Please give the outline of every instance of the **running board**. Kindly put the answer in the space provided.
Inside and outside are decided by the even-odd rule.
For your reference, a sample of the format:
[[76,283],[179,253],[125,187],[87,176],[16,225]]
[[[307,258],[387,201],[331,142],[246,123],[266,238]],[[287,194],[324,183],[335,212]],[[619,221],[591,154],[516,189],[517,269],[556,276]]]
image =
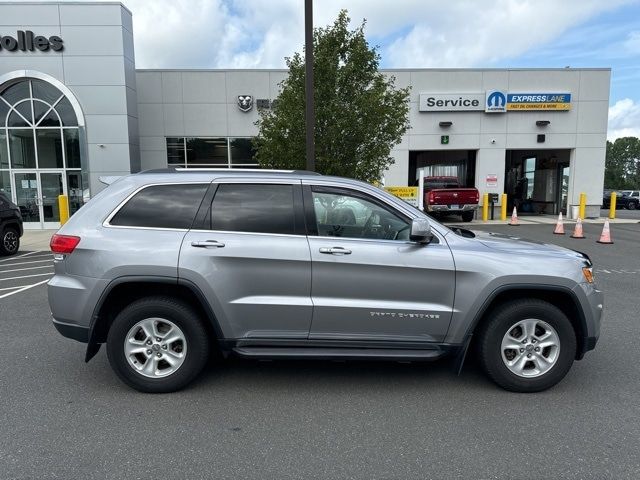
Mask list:
[[372,360],[377,359],[408,361],[430,361],[439,359],[446,355],[447,351],[439,349],[426,349],[422,350],[412,349],[372,348],[329,348],[307,347],[248,347],[244,346],[231,349],[237,355],[247,358],[274,359],[356,359]]

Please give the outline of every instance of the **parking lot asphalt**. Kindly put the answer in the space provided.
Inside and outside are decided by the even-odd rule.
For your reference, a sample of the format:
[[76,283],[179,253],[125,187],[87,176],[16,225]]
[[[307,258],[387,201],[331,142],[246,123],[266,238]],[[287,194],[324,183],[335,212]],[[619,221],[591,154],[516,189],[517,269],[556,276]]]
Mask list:
[[[120,383],[109,368],[104,349],[88,364],[83,363],[84,345],[61,337],[51,325],[44,284],[0,299],[0,473],[0,479],[82,479],[221,478],[452,479],[557,478],[580,479],[636,479],[640,477],[640,370],[638,366],[638,286],[640,282],[640,224],[618,224],[612,230],[614,245],[596,244],[602,225],[587,224],[585,241],[552,235],[552,225],[502,226],[472,226],[476,229],[506,232],[529,238],[557,243],[586,252],[595,261],[596,281],[606,294],[605,318],[596,350],[588,353],[556,388],[537,394],[506,393],[487,380],[469,357],[461,376],[454,375],[449,361],[430,364],[302,362],[215,361],[191,388],[169,395],[139,394]],[[0,284],[15,285],[1,279],[21,272],[8,272],[33,255],[0,261]]]

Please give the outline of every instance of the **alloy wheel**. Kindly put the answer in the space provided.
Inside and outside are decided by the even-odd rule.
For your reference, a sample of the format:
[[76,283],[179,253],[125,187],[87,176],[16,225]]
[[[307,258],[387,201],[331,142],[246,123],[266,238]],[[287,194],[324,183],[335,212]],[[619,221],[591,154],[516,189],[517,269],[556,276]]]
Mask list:
[[555,365],[559,357],[560,349],[560,339],[555,329],[546,322],[538,319],[526,319],[513,324],[504,335],[501,345],[501,357],[506,367],[517,376],[528,378],[534,378],[545,374]]
[[175,373],[184,362],[187,352],[187,344],[185,335],[177,325],[169,320],[160,318],[147,318],[138,322],[130,329],[125,338],[124,345],[124,353],[129,365],[141,375],[151,378],[161,378]]
[[3,244],[4,248],[7,252],[14,253],[17,251],[18,245],[18,235],[12,230],[8,230],[5,234],[3,238]]

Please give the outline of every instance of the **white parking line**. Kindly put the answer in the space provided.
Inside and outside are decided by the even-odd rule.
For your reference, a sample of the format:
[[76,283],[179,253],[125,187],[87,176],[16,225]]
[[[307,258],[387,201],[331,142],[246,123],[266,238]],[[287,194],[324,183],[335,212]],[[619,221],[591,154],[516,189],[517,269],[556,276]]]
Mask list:
[[45,266],[40,266],[21,268],[17,269],[5,270],[0,270],[0,274],[2,274],[12,272],[23,271],[37,269],[49,268],[53,268],[53,265],[43,265]]
[[20,288],[24,286],[25,285],[22,285],[18,286],[10,287],[0,288],[0,291],[14,290]]
[[24,254],[15,256],[5,259],[0,260],[0,264],[1,263],[16,259],[16,258],[20,258],[24,257],[38,253],[43,253],[40,251],[32,251],[34,252],[29,252]]
[[6,281],[11,280],[24,278],[28,278],[42,276],[52,276],[54,275],[53,271],[52,273],[47,273],[30,275],[13,277],[5,278],[1,278],[0,281]]
[[52,258],[50,259],[44,260],[40,260],[24,262],[10,263],[2,264],[2,267],[6,267],[11,266],[28,264],[41,263],[47,262],[51,263],[52,262]]
[[37,286],[45,283],[49,281],[48,279],[37,283],[30,285],[25,286],[14,291],[1,295],[0,294],[0,299],[6,298],[7,297],[24,291]]

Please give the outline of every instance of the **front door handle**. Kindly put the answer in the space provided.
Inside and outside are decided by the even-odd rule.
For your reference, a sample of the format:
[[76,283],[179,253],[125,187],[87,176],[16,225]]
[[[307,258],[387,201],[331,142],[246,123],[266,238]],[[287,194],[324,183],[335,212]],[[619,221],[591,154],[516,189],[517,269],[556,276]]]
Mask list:
[[343,255],[347,255],[352,253],[351,250],[341,247],[321,247],[319,250],[320,253],[325,254]]
[[225,247],[225,244],[221,242],[214,240],[207,240],[203,241],[195,241],[191,242],[191,246],[201,248],[221,248]]

